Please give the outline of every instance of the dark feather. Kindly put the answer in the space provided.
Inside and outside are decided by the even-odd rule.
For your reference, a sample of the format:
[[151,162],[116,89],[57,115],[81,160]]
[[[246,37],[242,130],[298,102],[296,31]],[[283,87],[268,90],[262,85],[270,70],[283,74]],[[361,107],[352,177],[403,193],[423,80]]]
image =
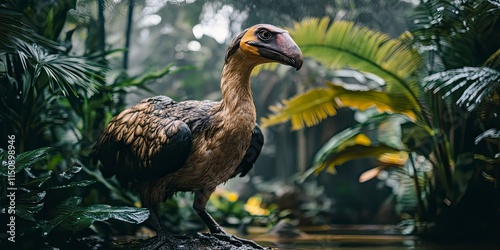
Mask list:
[[242,161],[238,166],[235,171],[232,177],[234,177],[239,174],[241,175],[238,177],[244,177],[253,167],[255,163],[261,152],[264,142],[264,137],[258,125],[256,125],[253,132],[250,145]]
[[242,38],[248,30],[248,28],[243,31],[236,37],[234,38],[227,51],[225,58],[225,62],[227,63],[229,58],[235,53],[240,46],[239,45],[241,41]]
[[136,105],[122,112],[111,120],[95,147],[94,155],[103,165],[101,170],[105,178],[116,175],[120,182],[139,181],[149,181],[157,179],[176,171],[182,167],[191,152],[193,139],[209,127],[210,119],[210,112],[215,103],[211,101],[188,101],[178,103],[165,96],[158,96],[146,99]]

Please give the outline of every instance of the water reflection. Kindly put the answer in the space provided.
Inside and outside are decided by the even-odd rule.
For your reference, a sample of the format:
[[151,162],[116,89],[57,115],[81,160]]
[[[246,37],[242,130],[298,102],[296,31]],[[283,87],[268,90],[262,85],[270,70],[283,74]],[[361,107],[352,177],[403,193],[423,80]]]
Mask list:
[[345,250],[350,249],[382,249],[393,250],[412,249],[447,250],[500,249],[500,244],[488,244],[480,242],[471,242],[464,244],[441,244],[424,241],[415,236],[401,234],[391,225],[350,225],[348,226],[332,226],[327,230],[321,229],[303,229],[304,233],[299,236],[294,238],[288,237],[281,237],[275,234],[270,234],[262,232],[254,232],[246,238],[251,238],[263,246],[279,250],[312,249],[341,249]]

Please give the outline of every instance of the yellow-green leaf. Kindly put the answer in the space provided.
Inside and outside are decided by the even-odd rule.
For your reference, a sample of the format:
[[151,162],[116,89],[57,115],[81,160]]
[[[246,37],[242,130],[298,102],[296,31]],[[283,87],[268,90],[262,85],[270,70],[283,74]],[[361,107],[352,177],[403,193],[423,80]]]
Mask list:
[[274,113],[267,118],[262,118],[261,122],[263,127],[270,126],[286,122],[291,120],[293,130],[295,130],[315,125],[327,117],[336,115],[336,109],[342,107],[349,107],[361,110],[365,110],[372,107],[376,107],[379,112],[401,113],[415,120],[416,116],[413,110],[417,107],[408,102],[403,97],[393,96],[387,93],[373,90],[365,91],[357,91],[345,89],[345,88],[328,82],[328,88],[316,88],[285,101],[280,105],[269,107]]

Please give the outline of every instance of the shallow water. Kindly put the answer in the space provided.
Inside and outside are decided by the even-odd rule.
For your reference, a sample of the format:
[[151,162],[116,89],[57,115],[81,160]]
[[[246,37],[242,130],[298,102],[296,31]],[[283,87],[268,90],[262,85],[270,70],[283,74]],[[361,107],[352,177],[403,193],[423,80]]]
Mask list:
[[275,234],[270,234],[266,232],[256,232],[246,236],[264,246],[279,250],[310,249],[319,249],[328,250],[332,249],[355,250],[380,249],[394,250],[413,249],[419,250],[423,249],[436,250],[451,250],[500,249],[500,243],[496,244],[488,244],[479,242],[463,244],[440,244],[423,241],[416,236],[404,235],[397,231],[393,225],[351,225],[349,226],[332,226],[312,229],[314,230],[305,229],[300,232],[297,237],[281,237]]

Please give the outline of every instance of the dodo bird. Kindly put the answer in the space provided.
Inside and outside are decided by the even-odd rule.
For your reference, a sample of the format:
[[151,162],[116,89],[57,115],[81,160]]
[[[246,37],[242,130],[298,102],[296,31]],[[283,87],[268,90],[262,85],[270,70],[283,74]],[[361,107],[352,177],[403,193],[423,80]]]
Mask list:
[[157,232],[157,238],[168,237],[159,222],[156,205],[170,198],[177,192],[189,191],[194,192],[193,207],[212,233],[229,237],[236,237],[226,233],[223,229],[205,210],[206,203],[217,186],[238,175],[243,176],[252,168],[260,152],[264,142],[263,134],[256,124],[256,112],[250,84],[250,76],[254,67],[262,63],[276,62],[291,66],[299,70],[303,62],[302,52],[287,31],[268,24],[258,24],[245,30],[234,38],[227,51],[220,84],[222,93],[222,101],[187,101],[177,102],[166,96],[158,96],[145,99],[111,119],[95,146],[93,154],[102,164],[101,171],[106,178],[115,175],[121,184],[129,184],[137,190],[143,205],[151,210],[150,219]]

